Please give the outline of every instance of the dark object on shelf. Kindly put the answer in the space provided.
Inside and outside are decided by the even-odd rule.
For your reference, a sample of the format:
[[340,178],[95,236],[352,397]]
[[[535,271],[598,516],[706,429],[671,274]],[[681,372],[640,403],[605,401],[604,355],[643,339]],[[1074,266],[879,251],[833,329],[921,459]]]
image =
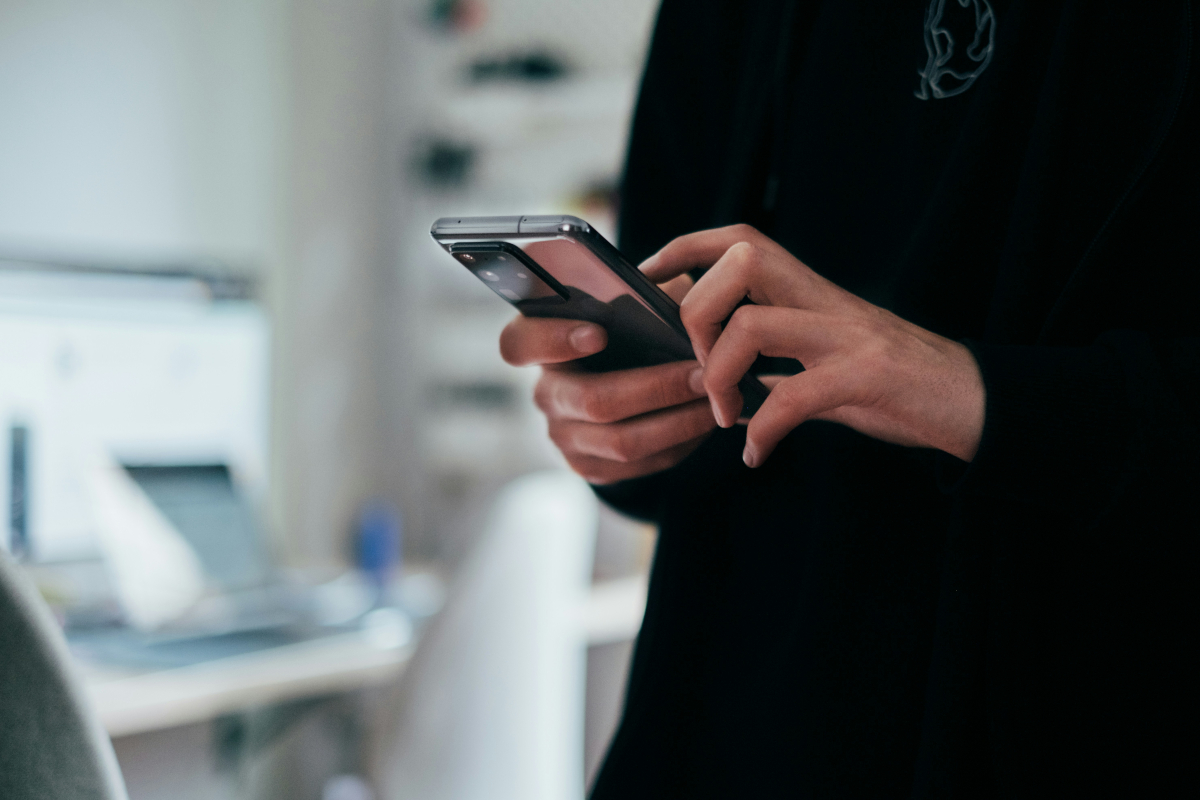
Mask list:
[[438,139],[430,141],[421,147],[415,160],[415,168],[421,179],[428,185],[445,188],[456,188],[465,185],[470,177],[476,154],[475,148],[470,145]]
[[9,430],[10,458],[9,481],[9,534],[8,549],[16,559],[20,559],[27,555],[29,543],[28,532],[28,499],[29,495],[28,470],[29,430],[24,424],[12,424]]
[[598,218],[615,220],[619,212],[619,185],[615,179],[606,177],[594,180],[584,185],[578,193],[569,200],[570,205],[579,209],[583,216],[589,219]]
[[512,386],[500,383],[476,382],[478,383],[448,384],[436,387],[432,393],[434,404],[440,407],[465,407],[490,410],[510,410],[515,407],[518,397]]
[[429,17],[438,26],[457,32],[466,32],[477,29],[483,25],[487,17],[487,6],[483,0],[431,0],[429,11]]
[[469,74],[471,82],[480,83],[498,81],[533,82],[546,82],[560,79],[568,75],[571,69],[565,60],[548,51],[534,50],[495,58],[484,58],[477,60],[470,65]]

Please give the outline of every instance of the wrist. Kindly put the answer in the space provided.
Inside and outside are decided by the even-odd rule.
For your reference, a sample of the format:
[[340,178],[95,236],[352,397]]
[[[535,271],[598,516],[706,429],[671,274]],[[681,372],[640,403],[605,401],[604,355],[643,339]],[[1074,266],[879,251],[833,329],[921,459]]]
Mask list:
[[940,449],[966,462],[972,461],[978,450],[983,430],[986,405],[986,392],[979,366],[970,350],[964,344],[947,340],[951,369],[946,381],[945,414],[940,427],[944,435],[936,446]]

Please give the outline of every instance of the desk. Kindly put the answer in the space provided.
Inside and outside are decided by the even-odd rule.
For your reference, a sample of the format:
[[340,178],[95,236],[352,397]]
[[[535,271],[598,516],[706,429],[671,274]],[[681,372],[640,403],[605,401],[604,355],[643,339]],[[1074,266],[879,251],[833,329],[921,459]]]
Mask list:
[[[308,696],[336,693],[397,680],[411,656],[415,645],[390,646],[367,631],[346,633],[172,669],[144,672],[123,671],[87,662],[78,662],[88,698],[110,736],[118,737],[208,720],[243,709]],[[645,606],[646,576],[635,576],[594,585],[583,612],[583,625],[590,646],[631,639],[637,632]]]
[[301,697],[335,693],[397,680],[412,654],[414,645],[386,646],[365,632],[351,632],[173,669],[136,673],[78,662],[86,694],[109,736],[118,737],[213,719],[226,713]]

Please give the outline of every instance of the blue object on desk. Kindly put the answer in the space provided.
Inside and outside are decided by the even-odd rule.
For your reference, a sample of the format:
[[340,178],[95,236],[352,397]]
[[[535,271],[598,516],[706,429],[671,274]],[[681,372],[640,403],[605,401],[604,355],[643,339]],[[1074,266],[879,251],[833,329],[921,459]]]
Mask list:
[[384,599],[384,595],[393,575],[399,570],[402,550],[402,522],[399,512],[392,504],[380,499],[373,499],[364,504],[359,514],[357,530],[357,566],[369,576],[377,591],[377,603]]

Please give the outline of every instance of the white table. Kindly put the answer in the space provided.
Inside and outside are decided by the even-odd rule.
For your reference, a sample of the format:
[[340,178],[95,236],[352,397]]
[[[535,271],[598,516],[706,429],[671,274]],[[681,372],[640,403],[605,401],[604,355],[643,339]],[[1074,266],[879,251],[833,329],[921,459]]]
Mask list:
[[[118,737],[214,719],[224,714],[299,698],[336,693],[397,680],[411,657],[415,644],[396,645],[366,631],[346,633],[166,670],[134,672],[82,661],[78,662],[87,695],[109,735]],[[645,575],[594,584],[581,621],[591,646],[630,639],[637,634],[645,604],[646,588]]]
[[365,632],[351,632],[172,669],[133,673],[79,661],[79,665],[88,698],[110,736],[118,737],[213,719],[227,713],[292,699],[335,693],[397,680],[412,655],[414,644],[395,646]]

